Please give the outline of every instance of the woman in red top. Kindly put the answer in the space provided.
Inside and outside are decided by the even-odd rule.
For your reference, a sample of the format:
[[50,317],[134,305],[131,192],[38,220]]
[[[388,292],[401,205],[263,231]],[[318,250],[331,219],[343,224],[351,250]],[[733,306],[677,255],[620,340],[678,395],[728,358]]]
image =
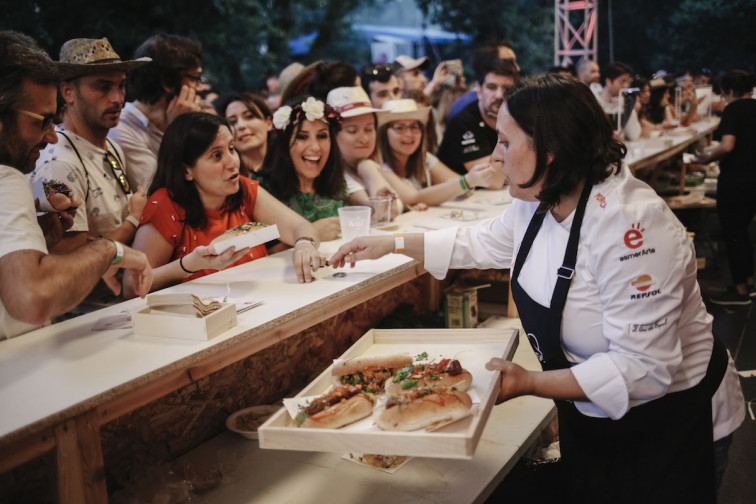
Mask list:
[[[208,244],[227,230],[250,221],[277,225],[281,241],[294,247],[292,259],[299,282],[312,281],[311,271],[321,266],[321,258],[317,250],[319,238],[313,225],[273,197],[256,182],[239,176],[240,160],[234,148],[233,134],[225,120],[210,114],[194,112],[181,115],[165,130],[158,157],[158,167],[149,191],[149,196],[132,246],[146,254],[154,271],[153,290],[195,278],[267,255],[265,245],[236,250],[232,247],[218,256]],[[124,278],[125,296],[133,297],[130,276]]]

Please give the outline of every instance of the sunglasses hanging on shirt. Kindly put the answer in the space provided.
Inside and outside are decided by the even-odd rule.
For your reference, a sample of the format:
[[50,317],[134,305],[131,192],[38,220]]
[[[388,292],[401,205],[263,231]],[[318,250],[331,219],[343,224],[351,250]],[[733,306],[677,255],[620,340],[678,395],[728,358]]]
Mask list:
[[124,193],[128,195],[130,192],[130,186],[128,180],[125,175],[124,171],[117,157],[110,152],[111,151],[106,151],[104,158],[105,161],[109,166],[115,178],[118,182],[120,186]]

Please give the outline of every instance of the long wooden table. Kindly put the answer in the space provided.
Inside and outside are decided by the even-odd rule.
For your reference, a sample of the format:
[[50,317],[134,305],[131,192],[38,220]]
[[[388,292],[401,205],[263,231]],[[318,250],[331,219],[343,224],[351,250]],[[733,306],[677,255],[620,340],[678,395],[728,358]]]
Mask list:
[[626,160],[633,173],[646,169],[655,167],[660,163],[684,152],[693,144],[709,137],[719,124],[719,119],[715,117],[703,119],[687,127],[668,131],[656,138],[643,138],[636,141],[625,142],[628,149]]
[[[0,343],[0,404],[4,405],[0,419],[0,474],[54,449],[57,457],[59,502],[102,502],[107,500],[100,432],[101,426],[171,392],[191,384],[210,374],[424,274],[422,265],[406,256],[390,255],[375,261],[362,261],[344,277],[334,277],[332,268],[324,268],[315,274],[316,282],[299,285],[290,262],[290,250],[168,289],[177,292],[189,292],[203,296],[264,300],[264,305],[239,315],[238,325],[209,341],[200,342],[136,335],[131,328],[93,330],[97,323],[143,308],[145,300],[136,299],[44,328]],[[399,217],[385,232],[416,232],[458,225],[473,225],[481,219],[501,212],[509,200],[505,191],[479,191],[473,197],[423,212],[410,212]],[[321,249],[325,255],[333,253],[341,241],[323,243]]]

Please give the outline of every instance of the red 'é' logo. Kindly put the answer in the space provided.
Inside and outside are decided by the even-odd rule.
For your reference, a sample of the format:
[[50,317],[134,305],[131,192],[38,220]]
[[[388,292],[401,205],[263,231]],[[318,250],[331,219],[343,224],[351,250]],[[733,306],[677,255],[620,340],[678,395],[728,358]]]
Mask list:
[[631,229],[626,232],[624,236],[624,242],[627,247],[633,249],[640,248],[643,244],[643,233],[646,229],[641,227],[640,223],[638,223],[631,225]]

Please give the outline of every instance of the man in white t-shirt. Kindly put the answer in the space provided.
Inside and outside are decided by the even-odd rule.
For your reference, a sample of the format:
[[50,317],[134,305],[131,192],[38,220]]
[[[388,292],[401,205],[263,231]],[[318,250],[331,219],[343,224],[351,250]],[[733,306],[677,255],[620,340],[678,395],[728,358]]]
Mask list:
[[122,61],[107,39],[80,39],[68,40],[61,48],[58,67],[62,81],[60,87],[61,95],[66,104],[65,120],[57,131],[59,142],[49,146],[42,151],[30,179],[33,184],[38,180],[63,180],[75,194],[82,196],[83,204],[75,216],[73,225],[51,251],[64,254],[79,247],[89,240],[104,237],[127,244],[132,243],[147,196],[142,187],[130,187],[127,177],[129,166],[125,164],[123,151],[107,136],[111,128],[118,124],[120,113],[124,103],[127,71],[150,62],[148,58],[132,61]]
[[[67,311],[80,302],[102,277],[115,292],[121,288],[113,276],[118,268],[129,268],[136,274],[140,296],[145,296],[152,283],[152,270],[144,254],[110,240],[96,240],[67,255],[47,255],[46,237],[37,221],[35,205],[31,189],[24,175],[32,170],[41,150],[49,143],[58,142],[52,125],[57,116],[57,70],[47,54],[29,37],[12,31],[0,31],[0,114],[0,241],[0,340],[24,333]],[[50,233],[59,235],[72,220],[61,214],[42,219]]]

